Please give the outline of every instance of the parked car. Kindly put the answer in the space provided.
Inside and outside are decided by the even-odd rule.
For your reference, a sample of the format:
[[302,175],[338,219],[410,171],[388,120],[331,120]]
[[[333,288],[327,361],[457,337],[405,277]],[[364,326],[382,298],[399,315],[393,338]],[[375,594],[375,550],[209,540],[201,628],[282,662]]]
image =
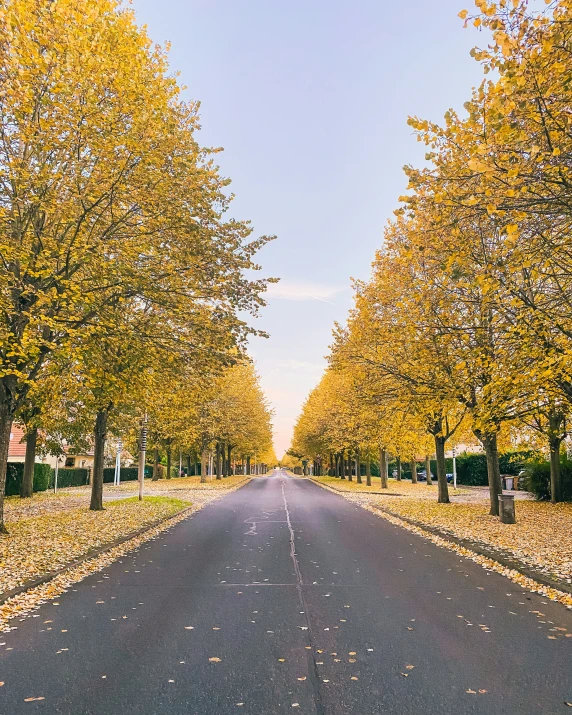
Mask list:
[[454,476],[452,473],[448,473],[446,474],[447,482],[453,482]]
[[[425,469],[417,471],[417,475],[418,481],[427,481],[427,477]],[[431,480],[435,479],[435,477],[432,472],[430,473],[431,479]]]

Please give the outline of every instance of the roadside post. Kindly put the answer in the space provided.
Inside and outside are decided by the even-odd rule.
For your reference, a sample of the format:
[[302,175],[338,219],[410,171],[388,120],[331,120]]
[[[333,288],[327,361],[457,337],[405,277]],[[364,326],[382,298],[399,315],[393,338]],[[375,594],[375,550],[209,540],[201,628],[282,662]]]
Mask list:
[[515,511],[515,502],[513,494],[502,494],[498,496],[499,504],[499,514],[501,523],[508,524],[516,524]]
[[139,501],[143,500],[144,485],[145,465],[147,441],[147,412],[145,415],[141,423],[141,427],[139,451]]

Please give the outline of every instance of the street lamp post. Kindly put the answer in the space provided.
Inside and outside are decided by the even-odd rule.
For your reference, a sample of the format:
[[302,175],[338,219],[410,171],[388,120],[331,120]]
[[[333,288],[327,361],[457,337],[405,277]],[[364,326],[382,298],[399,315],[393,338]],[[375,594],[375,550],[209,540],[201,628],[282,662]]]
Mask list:
[[139,479],[139,501],[143,500],[144,485],[145,465],[147,441],[147,412],[142,421],[141,425],[139,457],[139,471],[138,475]]

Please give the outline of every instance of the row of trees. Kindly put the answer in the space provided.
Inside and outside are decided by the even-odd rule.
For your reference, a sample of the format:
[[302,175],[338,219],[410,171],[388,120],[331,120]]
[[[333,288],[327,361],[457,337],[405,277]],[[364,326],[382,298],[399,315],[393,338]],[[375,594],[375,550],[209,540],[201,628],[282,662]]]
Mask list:
[[499,437],[513,430],[523,438],[535,433],[550,453],[552,501],[560,501],[560,450],[572,402],[572,243],[570,239],[572,212],[572,84],[572,3],[568,0],[550,1],[542,11],[531,10],[525,0],[476,1],[477,15],[461,12],[463,20],[489,29],[493,42],[485,49],[472,51],[489,75],[472,94],[462,116],[450,109],[443,127],[414,117],[409,122],[428,149],[424,168],[406,167],[410,189],[386,230],[384,247],[376,254],[371,281],[355,283],[356,301],[346,326],[337,326],[328,373],[307,402],[297,426],[294,449],[305,454],[340,452],[351,445],[380,445],[382,451],[406,456],[436,452],[439,502],[449,502],[444,457],[447,442],[472,434],[486,452],[492,514],[497,514],[501,482],[498,457]]
[[[26,424],[31,452],[39,426],[57,443],[82,437],[90,420],[95,454],[92,509],[100,509],[105,438],[110,428],[122,434],[148,413],[151,428],[162,440],[179,439],[188,445],[207,436],[249,452],[263,449],[268,442],[269,414],[244,353],[246,340],[255,333],[243,316],[258,313],[267,281],[254,279],[255,254],[270,238],[250,239],[250,225],[227,217],[229,181],[220,175],[212,151],[197,144],[198,103],[182,101],[180,86],[168,70],[166,49],[154,46],[120,0],[6,0],[0,14],[0,414],[0,531],[4,531],[3,503],[10,430],[14,419]],[[211,408],[221,414],[231,404],[231,384],[235,385],[248,383],[236,412],[213,424]],[[255,431],[234,429],[250,407],[258,425]],[[28,468],[22,495],[32,494]]]

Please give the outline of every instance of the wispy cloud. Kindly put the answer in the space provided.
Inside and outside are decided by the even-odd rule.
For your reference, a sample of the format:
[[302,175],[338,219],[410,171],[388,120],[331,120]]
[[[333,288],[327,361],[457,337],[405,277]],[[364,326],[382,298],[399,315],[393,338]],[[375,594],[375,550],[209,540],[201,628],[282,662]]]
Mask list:
[[332,298],[344,289],[332,285],[312,283],[298,283],[286,281],[281,281],[275,284],[270,284],[267,294],[269,298],[276,298],[285,300],[298,301],[315,300],[334,305],[328,298]]
[[292,371],[300,371],[319,374],[322,373],[326,366],[325,360],[319,362],[304,361],[293,359],[284,359],[276,362],[274,368],[272,369],[272,373],[282,372],[284,369]]

